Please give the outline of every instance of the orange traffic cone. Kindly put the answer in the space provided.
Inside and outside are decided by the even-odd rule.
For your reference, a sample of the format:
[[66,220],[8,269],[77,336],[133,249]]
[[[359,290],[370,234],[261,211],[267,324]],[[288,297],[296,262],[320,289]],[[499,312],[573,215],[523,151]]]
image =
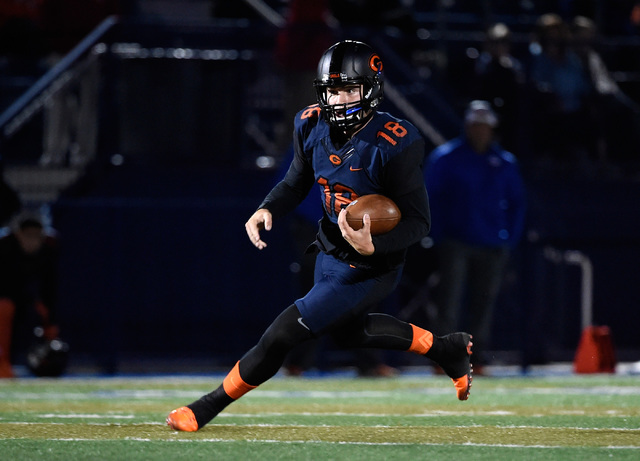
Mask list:
[[581,338],[574,359],[574,369],[575,373],[615,373],[616,361],[610,329],[606,326],[589,326],[583,330]]

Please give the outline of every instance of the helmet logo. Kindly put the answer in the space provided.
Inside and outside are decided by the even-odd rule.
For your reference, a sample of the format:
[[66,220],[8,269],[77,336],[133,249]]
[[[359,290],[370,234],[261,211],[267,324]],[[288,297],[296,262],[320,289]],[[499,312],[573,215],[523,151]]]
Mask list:
[[376,54],[374,54],[370,57],[369,62],[369,67],[374,71],[378,73],[382,71],[383,69],[383,64],[381,58]]
[[346,73],[332,73],[328,74],[326,73],[322,75],[322,82],[328,82],[335,79],[340,79],[344,81],[348,79],[348,77]]

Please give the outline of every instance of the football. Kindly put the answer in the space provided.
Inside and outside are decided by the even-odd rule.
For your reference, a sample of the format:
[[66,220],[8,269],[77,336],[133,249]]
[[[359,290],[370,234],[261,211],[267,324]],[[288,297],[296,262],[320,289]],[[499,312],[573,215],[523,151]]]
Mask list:
[[360,230],[363,226],[363,215],[369,214],[371,221],[371,235],[379,235],[390,231],[397,225],[401,218],[401,213],[396,204],[390,199],[382,195],[377,194],[363,195],[350,203],[346,208],[346,215],[347,223],[355,230]]

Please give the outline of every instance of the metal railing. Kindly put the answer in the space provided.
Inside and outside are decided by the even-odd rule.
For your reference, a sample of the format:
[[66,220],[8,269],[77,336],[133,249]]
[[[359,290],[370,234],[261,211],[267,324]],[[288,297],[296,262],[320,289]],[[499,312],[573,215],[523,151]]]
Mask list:
[[72,66],[89,53],[92,49],[118,21],[118,17],[110,16],[101,23],[74,48],[46,73],[30,88],[0,115],[0,141],[10,138],[14,134],[40,110],[52,95],[65,85],[66,73]]

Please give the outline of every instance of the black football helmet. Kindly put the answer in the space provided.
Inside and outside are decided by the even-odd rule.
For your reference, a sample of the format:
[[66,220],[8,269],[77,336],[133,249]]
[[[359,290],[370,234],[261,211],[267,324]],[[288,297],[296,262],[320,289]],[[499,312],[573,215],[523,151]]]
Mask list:
[[[368,45],[358,41],[346,40],[336,43],[323,53],[318,65],[317,77],[314,83],[317,95],[317,100],[326,121],[332,126],[347,130],[366,122],[373,114],[372,110],[380,104],[383,98],[383,64],[377,53]],[[328,104],[327,89],[331,87],[342,87],[348,85],[360,85],[361,95],[359,102],[348,104]]]

